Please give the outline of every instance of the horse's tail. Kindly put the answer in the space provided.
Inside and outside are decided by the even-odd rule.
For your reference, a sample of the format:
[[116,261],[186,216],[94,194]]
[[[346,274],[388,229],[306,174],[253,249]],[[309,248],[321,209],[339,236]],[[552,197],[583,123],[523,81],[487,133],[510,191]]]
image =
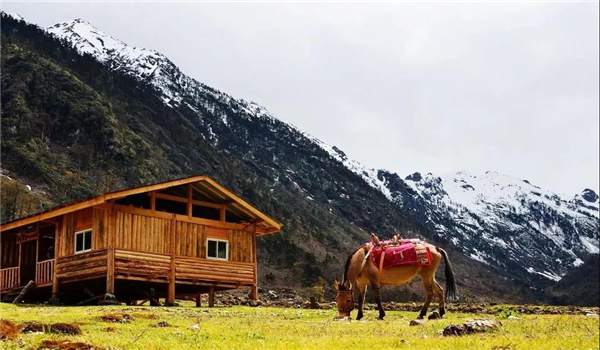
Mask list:
[[452,266],[447,255],[446,251],[438,247],[439,252],[440,252],[444,259],[445,264],[445,268],[446,288],[445,295],[447,300],[456,300],[457,296],[457,288],[454,274],[452,268]]

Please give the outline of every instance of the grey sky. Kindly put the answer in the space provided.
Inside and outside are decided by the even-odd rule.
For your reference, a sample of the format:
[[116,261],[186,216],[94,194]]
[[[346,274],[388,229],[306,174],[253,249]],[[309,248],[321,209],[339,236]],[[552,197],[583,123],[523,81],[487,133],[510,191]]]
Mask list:
[[404,176],[415,171],[439,173],[461,170],[476,172],[494,170],[525,179],[550,189],[572,195],[587,187],[599,189],[599,88],[598,3],[376,3],[290,3],[120,3],[4,3],[4,11],[19,13],[29,21],[44,26],[81,17],[98,28],[132,45],[154,49],[164,53],[187,74],[206,84],[239,98],[256,101],[284,120],[330,144],[336,145],[353,158],[368,166],[393,170]]

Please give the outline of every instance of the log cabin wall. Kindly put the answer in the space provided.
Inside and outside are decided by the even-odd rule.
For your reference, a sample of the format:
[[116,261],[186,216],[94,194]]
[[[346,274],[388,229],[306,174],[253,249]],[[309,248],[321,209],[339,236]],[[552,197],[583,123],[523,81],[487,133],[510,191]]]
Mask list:
[[[107,239],[108,233],[109,211],[102,208],[86,208],[63,216],[62,227],[60,231],[59,245],[56,256],[56,276],[62,283],[66,283],[86,279],[100,277],[106,274],[107,268]],[[75,253],[75,233],[88,229],[92,229],[91,251],[80,253]]]
[[93,278],[105,276],[107,271],[107,249],[102,249],[89,252],[67,256],[57,258],[56,265],[56,277],[63,283],[73,282]]
[[229,261],[248,263],[254,263],[253,238],[253,234],[250,232],[235,230],[228,230],[229,252]]
[[[255,257],[252,232],[219,228],[177,219],[173,214],[157,211],[116,205],[115,216],[116,225],[115,278],[167,283],[170,270],[171,229],[175,229],[174,253],[175,259],[176,283],[194,284],[207,282],[251,285],[256,283],[255,270]],[[229,241],[229,254],[228,261],[219,261],[206,258],[206,246],[207,238],[214,238]]]
[[176,224],[177,235],[176,236],[176,251],[175,255],[180,256],[202,258],[206,258],[206,226],[192,223],[178,221]]
[[135,214],[118,210],[116,212],[116,244],[115,248],[118,249],[161,254],[170,254],[169,244],[170,238],[170,220],[163,218],[153,217],[151,211],[140,211],[140,214]]
[[92,232],[92,242],[91,251],[95,250],[104,249],[106,244],[104,231],[106,216],[101,209],[88,208],[71,213],[65,214],[63,217],[63,222],[59,250],[58,248],[57,257],[61,257],[70,256],[75,254],[75,233],[78,232],[89,229],[94,229],[93,224],[94,220],[96,223],[96,232]]

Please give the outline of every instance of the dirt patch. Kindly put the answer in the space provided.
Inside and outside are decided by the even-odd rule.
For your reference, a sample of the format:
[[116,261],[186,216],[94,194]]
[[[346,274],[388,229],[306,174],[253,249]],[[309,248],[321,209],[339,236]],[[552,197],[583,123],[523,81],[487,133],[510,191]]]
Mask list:
[[17,336],[19,332],[19,326],[16,325],[12,322],[8,320],[2,319],[0,319],[0,339],[15,339]]
[[154,320],[159,319],[159,316],[155,314],[148,314],[138,313],[134,313],[130,316],[135,316],[135,318],[148,319]]
[[48,326],[40,323],[33,323],[29,322],[24,324],[23,324],[20,332],[23,333],[32,333],[45,332],[46,329],[48,329]]
[[133,318],[130,314],[124,313],[120,313],[122,314],[108,314],[101,316],[101,319],[106,322],[119,323],[128,323],[133,320]]
[[499,322],[491,320],[473,320],[460,324],[456,324],[447,326],[443,331],[443,336],[459,336],[477,333],[481,333],[499,328],[502,324]]
[[164,327],[171,327],[171,323],[170,325],[169,323],[165,321],[161,321],[153,325],[153,327],[161,328]]
[[57,324],[52,324],[50,327],[50,332],[53,333],[69,335],[80,335],[82,332],[79,326],[74,324],[64,323],[55,323]]
[[31,333],[44,332],[57,334],[72,335],[78,335],[83,334],[79,326],[74,324],[64,323],[59,323],[48,325],[33,322],[24,324],[21,329],[21,333]]
[[103,329],[101,329],[105,332],[116,332],[116,329],[112,327],[107,327]]
[[72,342],[68,340],[44,340],[38,349],[66,350],[101,350],[92,345],[80,342]]

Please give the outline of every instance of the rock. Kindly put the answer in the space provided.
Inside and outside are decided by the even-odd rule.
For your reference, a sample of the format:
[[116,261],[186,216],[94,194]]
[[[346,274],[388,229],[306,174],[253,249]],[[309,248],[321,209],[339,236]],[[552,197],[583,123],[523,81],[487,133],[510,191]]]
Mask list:
[[195,324],[191,326],[190,325],[189,329],[194,330],[199,330],[200,328],[198,324]]
[[349,322],[353,320],[349,317],[347,316],[345,317],[340,317],[342,318],[338,317],[334,318],[334,321],[347,321]]
[[438,311],[433,311],[428,317],[428,319],[432,320],[437,319],[441,319],[441,316]]
[[425,325],[426,323],[425,321],[421,320],[412,320],[409,322],[409,326],[418,326]]
[[258,300],[250,300],[248,303],[249,306],[253,307],[257,307],[263,305],[262,301]]
[[469,334],[485,332],[491,330],[499,328],[502,324],[499,322],[491,320],[471,320],[462,324],[450,325],[443,329],[443,336],[460,336]]
[[513,320],[520,320],[520,318],[512,315],[511,315],[506,319]]
[[279,297],[273,290],[269,290],[267,293],[268,296],[272,299],[278,299]]
[[117,300],[116,299],[115,295],[108,293],[106,293],[103,300],[99,301],[98,304],[99,305],[121,305],[121,303]]
[[121,323],[127,323],[133,320],[133,319],[130,314],[125,313],[121,313],[123,314],[108,314],[101,316],[101,319],[106,322]]
[[165,321],[161,321],[153,325],[153,327],[161,328],[164,327],[168,327],[172,326],[167,322]]

